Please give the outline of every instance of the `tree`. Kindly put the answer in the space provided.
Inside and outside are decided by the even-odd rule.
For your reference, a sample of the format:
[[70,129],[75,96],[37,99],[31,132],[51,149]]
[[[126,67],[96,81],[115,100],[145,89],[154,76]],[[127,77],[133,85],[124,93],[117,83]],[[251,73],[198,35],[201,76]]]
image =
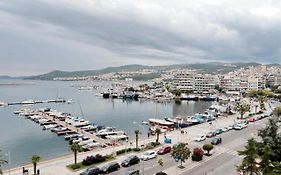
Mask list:
[[135,130],[136,142],[136,148],[138,148],[138,143],[140,133],[141,134],[139,130]]
[[281,106],[277,107],[276,107],[273,112],[274,115],[279,118],[281,115]]
[[195,161],[201,161],[203,157],[204,153],[204,151],[200,148],[196,147],[198,148],[194,148],[192,156],[192,160]]
[[210,154],[209,152],[215,147],[211,144],[204,144],[203,147],[204,150],[207,151],[207,155],[211,155]]
[[271,148],[267,145],[266,145],[263,151],[263,155],[261,157],[261,161],[260,165],[261,171],[263,174],[267,174],[271,173],[273,169],[272,170],[271,162],[270,158],[272,153]]
[[279,128],[277,116],[269,119],[267,124],[265,128],[260,130],[259,129],[258,136],[260,136],[262,138],[262,142],[260,143],[261,147],[261,149],[259,149],[259,152],[262,152],[262,146],[268,145],[272,151],[271,157],[271,161],[275,162],[276,161],[280,161],[281,159],[281,134],[277,132]]
[[163,158],[159,158],[158,161],[157,161],[160,167],[160,172],[162,172],[162,167],[164,166],[164,162]]
[[250,109],[249,105],[243,104],[241,104],[237,106],[236,110],[240,112],[241,118],[242,119],[244,114],[249,111],[250,111]]
[[[1,167],[2,164],[8,163],[9,162],[1,158],[2,156],[0,154],[0,174],[2,175],[3,173]],[[0,151],[1,153],[1,149]]]
[[157,137],[156,142],[157,144],[159,141],[159,136],[161,133],[161,129],[160,128],[156,128],[155,132]]
[[177,145],[177,147],[173,149],[172,153],[171,153],[173,158],[177,161],[180,161],[181,162],[180,167],[183,168],[182,163],[182,162],[186,162],[184,161],[189,158],[191,153],[190,149],[187,147],[187,143],[179,143],[181,144]]
[[238,154],[244,156],[243,161],[242,159],[242,163],[237,169],[238,171],[242,171],[244,173],[250,173],[250,175],[256,174],[258,172],[258,168],[257,159],[259,158],[257,150],[257,142],[253,139],[255,138],[250,138],[252,139],[248,140],[247,144],[244,151],[238,151]]
[[74,154],[74,162],[75,166],[77,163],[77,152],[81,150],[80,144],[79,146],[77,143],[72,143],[71,145],[71,149]]
[[176,89],[174,92],[175,95],[178,99],[180,97],[182,92],[181,91],[180,89]]
[[34,175],[38,174],[37,173],[36,168],[37,170],[37,165],[41,159],[41,157],[37,155],[33,155],[31,158],[31,161],[33,165]]

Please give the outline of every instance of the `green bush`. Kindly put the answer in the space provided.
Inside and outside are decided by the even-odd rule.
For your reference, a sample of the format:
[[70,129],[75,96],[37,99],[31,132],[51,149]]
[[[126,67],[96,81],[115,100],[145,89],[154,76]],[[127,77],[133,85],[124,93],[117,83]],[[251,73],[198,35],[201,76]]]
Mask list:
[[151,144],[154,148],[155,147],[159,145],[161,144],[158,142],[151,142]]
[[200,148],[194,148],[192,158],[193,161],[201,161],[203,157],[204,153],[204,151]]
[[68,165],[67,167],[73,170],[76,170],[81,168],[84,167],[81,161],[80,163]]
[[201,161],[202,159],[203,158],[195,155],[192,155],[192,161]]
[[122,149],[117,151],[116,152],[117,155],[124,154],[126,151],[126,149]]
[[136,152],[138,152],[142,149],[138,148],[133,148],[132,150]]
[[132,150],[132,148],[128,148],[127,151],[127,152],[131,152]]
[[103,157],[107,160],[106,161],[114,160],[115,158],[112,154],[108,154]]

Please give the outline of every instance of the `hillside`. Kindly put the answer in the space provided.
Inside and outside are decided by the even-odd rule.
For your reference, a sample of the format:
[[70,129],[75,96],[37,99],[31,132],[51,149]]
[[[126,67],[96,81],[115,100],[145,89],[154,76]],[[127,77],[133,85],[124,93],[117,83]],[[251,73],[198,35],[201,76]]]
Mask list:
[[[70,72],[66,71],[60,71],[58,70],[50,72],[45,74],[27,77],[24,79],[45,80],[53,80],[53,78],[58,77],[77,77],[90,76],[99,75],[107,73],[133,71],[137,71],[143,69],[154,69],[160,71],[183,68],[194,69],[204,73],[209,73],[213,74],[220,73],[225,73],[241,68],[241,67],[256,66],[261,65],[258,63],[236,63],[226,64],[231,66],[226,66],[225,63],[213,62],[211,63],[207,63],[185,64],[179,64],[164,66],[156,66],[136,65],[138,64],[130,65],[126,65],[118,67],[110,67],[98,70],[73,71]],[[136,78],[141,80],[141,77]]]

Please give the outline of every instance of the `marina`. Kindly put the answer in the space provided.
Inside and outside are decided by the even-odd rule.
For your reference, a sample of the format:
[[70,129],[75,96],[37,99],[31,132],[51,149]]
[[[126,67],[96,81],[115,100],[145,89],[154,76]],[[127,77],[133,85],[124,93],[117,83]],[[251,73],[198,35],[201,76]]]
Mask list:
[[79,117],[75,117],[70,114],[66,113],[59,112],[53,109],[48,108],[38,109],[33,110],[25,109],[14,111],[14,114],[27,118],[42,126],[42,130],[49,130],[54,133],[58,136],[64,136],[65,140],[66,140],[72,143],[77,143],[80,145],[85,147],[84,151],[88,151],[93,149],[97,147],[104,147],[112,145],[117,145],[119,140],[127,140],[128,138],[125,132],[116,130],[115,128],[110,127],[106,127],[90,124],[90,122]]
[[[19,99],[55,99],[59,96],[67,97],[67,99],[73,99],[74,103],[39,103],[35,105],[26,105],[22,106],[14,105],[0,108],[1,116],[0,129],[1,133],[6,133],[8,130],[10,135],[2,134],[0,141],[2,153],[11,152],[19,156],[11,156],[11,167],[19,166],[30,163],[30,156],[34,154],[40,155],[46,160],[66,155],[71,154],[68,142],[71,138],[76,138],[79,133],[60,136],[50,130],[57,124],[53,124],[49,121],[44,121],[41,125],[35,122],[30,122],[33,117],[37,119],[36,115],[32,116],[27,120],[24,115],[29,115],[28,112],[22,114],[18,117],[14,116],[14,112],[20,114],[20,109],[25,108],[32,111],[33,110],[48,108],[57,110],[49,113],[51,121],[53,115],[57,115],[56,122],[64,119],[58,115],[58,111],[75,116],[83,116],[83,119],[88,121],[96,126],[90,127],[88,126],[83,127],[83,132],[87,131],[94,132],[97,125],[104,126],[109,126],[125,132],[130,140],[134,140],[134,130],[139,129],[143,134],[140,135],[140,139],[146,138],[149,127],[146,122],[151,118],[163,119],[166,117],[172,118],[179,116],[193,115],[196,113],[204,111],[211,106],[211,102],[204,102],[200,101],[192,103],[183,100],[180,104],[176,103],[172,100],[168,103],[159,103],[154,100],[133,100],[105,99],[95,95],[100,92],[98,90],[88,91],[80,91],[76,89],[81,83],[86,84],[85,82],[69,82],[37,81],[34,83],[27,85],[8,87],[4,86],[0,88],[1,97],[0,101],[16,101]],[[111,86],[112,82],[95,81],[95,84],[100,87],[106,87]],[[114,140],[119,139],[123,142],[125,136],[109,136],[105,139],[106,143],[109,139]],[[20,82],[23,80],[4,80],[8,82]],[[143,84],[143,82],[128,82],[131,84]],[[90,143],[94,146],[99,143]],[[89,81],[89,85],[94,84]],[[65,126],[62,120],[62,126]],[[3,166],[7,168],[8,164]],[[142,125],[142,120],[145,123]]]

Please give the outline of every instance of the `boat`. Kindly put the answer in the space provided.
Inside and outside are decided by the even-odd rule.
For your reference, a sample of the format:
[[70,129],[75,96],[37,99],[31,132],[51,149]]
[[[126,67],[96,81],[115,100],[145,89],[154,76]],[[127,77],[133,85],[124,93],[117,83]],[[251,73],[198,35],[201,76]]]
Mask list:
[[142,123],[141,121],[142,125],[148,125],[150,123],[146,121],[142,121]]
[[2,102],[0,102],[0,106],[4,107],[9,105],[7,104],[9,103]]
[[201,100],[204,101],[213,101],[217,100],[218,97],[214,95],[206,95],[208,96],[203,96]]
[[53,124],[49,124],[51,125],[45,125],[43,126],[43,130],[49,130],[58,126],[59,125]]
[[30,105],[35,104],[35,101],[31,99],[23,101],[22,100],[21,104],[26,105]]
[[106,99],[110,97],[110,93],[108,92],[104,92],[103,94],[102,92],[103,98],[107,98]]
[[180,100],[184,100],[197,101],[199,100],[199,97],[193,94],[189,95],[187,95],[183,94],[180,98]]

